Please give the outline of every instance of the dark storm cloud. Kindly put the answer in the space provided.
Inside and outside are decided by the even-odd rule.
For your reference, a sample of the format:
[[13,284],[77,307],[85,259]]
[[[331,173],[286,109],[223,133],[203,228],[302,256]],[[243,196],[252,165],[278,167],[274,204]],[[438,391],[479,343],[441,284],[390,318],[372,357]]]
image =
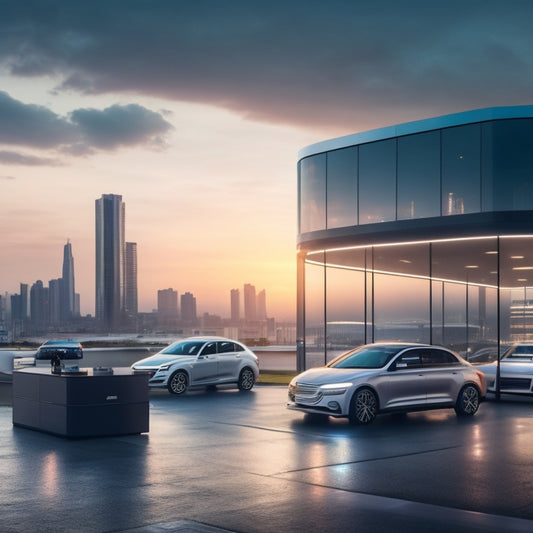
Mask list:
[[526,0],[432,0],[362,0],[293,0],[289,1],[219,0],[114,0],[107,2],[27,0],[23,2],[3,2],[0,26],[0,62],[18,76],[56,75],[60,81],[57,88],[96,93],[123,91],[149,94],[179,100],[209,103],[234,110],[252,119],[353,129],[360,123],[365,125],[385,115],[388,122],[484,106],[530,103],[533,78],[533,49],[530,26],[533,15],[533,3]]
[[[159,114],[136,104],[123,106],[115,105],[103,110],[91,109],[79,109],[72,112],[69,118],[62,117],[41,106],[25,104],[0,91],[0,143],[42,149],[55,149],[75,155],[84,155],[99,150],[113,150],[125,146],[148,145],[155,147],[164,147],[164,135],[173,127]],[[36,157],[8,151],[0,151],[0,162],[11,164],[30,165],[53,165],[58,164],[57,160]]]

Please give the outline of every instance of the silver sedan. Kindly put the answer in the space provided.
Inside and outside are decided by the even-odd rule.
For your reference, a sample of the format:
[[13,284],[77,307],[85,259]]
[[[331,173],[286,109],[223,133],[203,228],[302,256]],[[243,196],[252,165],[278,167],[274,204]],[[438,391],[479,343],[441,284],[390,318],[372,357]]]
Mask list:
[[400,343],[377,343],[363,346],[339,356],[324,367],[307,370],[294,378],[289,385],[287,407],[301,412],[337,417],[348,417],[352,423],[367,424],[373,421],[378,413],[398,411],[411,411],[442,408],[453,408],[460,417],[474,415],[486,393],[485,376],[457,354],[445,348],[431,345]]
[[241,343],[226,338],[214,337],[191,337],[176,342],[154,355],[136,362],[132,365],[132,369],[137,372],[146,372],[150,374],[149,384],[150,388],[167,388],[169,392],[179,395],[185,393],[189,387],[234,384],[241,390],[246,391],[251,390],[259,376],[258,358],[253,352]]

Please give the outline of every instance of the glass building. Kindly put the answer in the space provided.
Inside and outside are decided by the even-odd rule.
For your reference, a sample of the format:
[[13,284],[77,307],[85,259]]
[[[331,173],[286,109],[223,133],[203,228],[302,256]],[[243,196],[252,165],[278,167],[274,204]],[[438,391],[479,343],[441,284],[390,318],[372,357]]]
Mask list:
[[297,370],[324,364],[340,353],[359,344],[392,340],[414,341],[449,346],[473,361],[495,355],[505,345],[518,340],[533,340],[533,105],[476,110],[389,127],[329,140],[302,149],[298,159],[298,306],[297,323],[298,345]]

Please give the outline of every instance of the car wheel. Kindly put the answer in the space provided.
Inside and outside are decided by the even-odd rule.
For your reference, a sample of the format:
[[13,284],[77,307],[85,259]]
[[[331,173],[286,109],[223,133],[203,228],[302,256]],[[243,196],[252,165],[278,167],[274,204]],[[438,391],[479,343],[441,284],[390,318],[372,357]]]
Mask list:
[[378,400],[376,395],[371,389],[360,389],[353,395],[350,405],[349,419],[351,423],[362,425],[372,423],[378,414]]
[[186,373],[181,370],[177,370],[179,371],[174,372],[170,378],[168,382],[167,387],[170,393],[178,395],[186,392],[188,385],[188,378]]
[[460,416],[469,416],[473,415],[477,412],[479,405],[480,401],[480,397],[478,389],[473,385],[465,385],[461,390],[458,396],[456,404],[455,409],[456,414]]
[[247,391],[251,390],[255,382],[255,377],[253,371],[249,368],[244,368],[241,372],[239,376],[238,386],[239,390],[243,391]]

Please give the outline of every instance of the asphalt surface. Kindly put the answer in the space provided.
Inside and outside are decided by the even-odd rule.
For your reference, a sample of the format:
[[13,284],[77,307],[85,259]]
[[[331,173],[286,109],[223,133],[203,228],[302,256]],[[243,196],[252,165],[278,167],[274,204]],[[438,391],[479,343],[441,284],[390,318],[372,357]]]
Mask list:
[[313,421],[302,414],[285,409],[286,386],[257,386],[247,394],[231,388],[193,391],[179,398],[162,391],[150,393],[150,432],[141,435],[71,440],[13,426],[11,406],[0,406],[0,532],[178,532],[344,532],[348,531],[383,532],[523,532],[533,532],[533,400],[513,397],[483,403],[476,417],[461,419],[451,410],[380,416],[371,426],[353,427],[346,420]]

